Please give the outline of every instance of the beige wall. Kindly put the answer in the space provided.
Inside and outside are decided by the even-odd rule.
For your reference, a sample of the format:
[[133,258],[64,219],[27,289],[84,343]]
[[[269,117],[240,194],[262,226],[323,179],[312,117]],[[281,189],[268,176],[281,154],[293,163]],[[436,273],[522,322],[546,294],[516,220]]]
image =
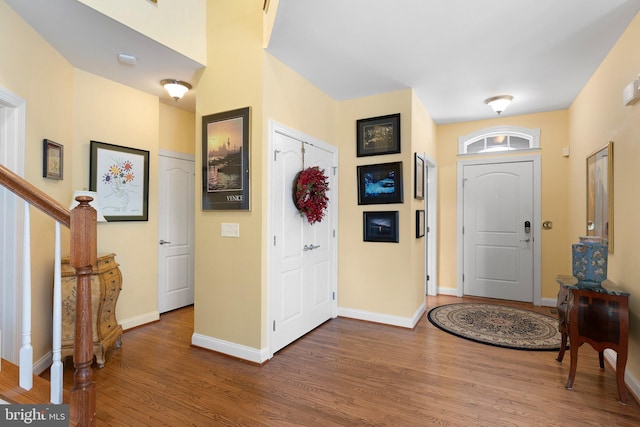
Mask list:
[[[200,146],[202,116],[251,106],[250,147],[250,211],[201,211],[201,158],[196,158],[195,276],[195,333],[257,349],[262,347],[262,322],[264,318],[266,271],[263,237],[266,206],[263,196],[266,177],[262,158],[265,148],[263,126],[263,97],[262,0],[240,0],[242,1],[209,2],[207,10],[208,58],[224,58],[206,69],[202,75],[198,88],[199,95],[196,101],[196,147]],[[220,231],[222,222],[239,224],[240,238],[221,238]]]
[[[496,126],[515,126],[540,129],[541,181],[541,221],[549,220],[553,222],[553,230],[542,230],[542,238],[541,259],[542,267],[541,282],[542,298],[554,299],[557,293],[556,274],[571,274],[570,265],[571,250],[568,239],[569,217],[567,213],[568,185],[568,172],[569,160],[562,156],[562,147],[569,147],[568,114],[566,110],[518,116],[438,126],[437,130],[438,148],[438,173],[439,236],[438,255],[439,259],[438,286],[445,288],[456,288],[457,278],[457,213],[457,161],[475,158],[471,156],[457,157],[458,138],[480,130]],[[541,223],[533,226],[541,227]]]
[[157,208],[157,166],[159,131],[159,102],[157,97],[145,93],[77,69],[74,72],[74,92],[73,141],[74,151],[72,162],[75,172],[72,181],[74,190],[89,187],[90,140],[150,151],[148,221],[123,221],[98,224],[98,254],[115,253],[123,277],[122,290],[117,306],[116,316],[125,328],[139,323],[135,319],[141,317],[148,321],[157,318],[157,235],[158,231]]
[[586,205],[586,156],[610,141],[614,141],[614,234],[614,254],[609,255],[608,277],[630,293],[630,339],[627,369],[636,379],[640,377],[640,282],[638,278],[638,266],[640,262],[640,252],[636,246],[640,238],[640,225],[637,220],[640,203],[637,186],[640,181],[640,169],[637,164],[640,157],[640,103],[632,106],[622,106],[622,89],[636,78],[640,70],[640,58],[637,54],[637,42],[640,38],[640,16],[638,14],[569,109],[571,154],[569,164],[570,171],[568,208],[570,217],[576,219],[570,224],[569,233],[570,241],[575,242],[585,231]]
[[[411,319],[424,301],[424,284],[420,269],[424,264],[423,240],[415,240],[415,211],[419,203],[413,199],[413,169],[414,153],[412,133],[413,113],[413,90],[408,89],[400,91],[342,102],[338,105],[339,127],[340,206],[339,211],[339,305],[341,309],[350,309]],[[358,205],[357,186],[357,165],[403,161],[403,185],[404,203],[383,205]],[[356,157],[356,120],[384,115],[400,113],[401,153],[370,157]],[[363,215],[363,211],[399,211],[399,243],[363,242]],[[429,131],[415,129],[420,139],[427,139]],[[428,147],[428,141],[420,141],[421,151]],[[429,116],[423,111],[418,118],[423,119]]]
[[173,151],[181,153],[195,155],[195,114],[191,112],[174,107],[161,103],[159,105],[159,149]]

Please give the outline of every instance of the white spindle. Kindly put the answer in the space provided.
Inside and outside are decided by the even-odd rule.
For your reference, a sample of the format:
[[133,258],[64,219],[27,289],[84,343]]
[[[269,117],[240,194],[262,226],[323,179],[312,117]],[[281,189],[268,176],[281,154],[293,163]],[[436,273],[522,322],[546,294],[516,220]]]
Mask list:
[[20,374],[19,383],[20,387],[26,390],[31,390],[33,383],[33,349],[31,345],[31,270],[30,247],[30,217],[29,213],[30,207],[29,203],[25,201],[24,222],[24,245],[23,268],[22,301],[22,344],[19,357],[19,368]]
[[56,221],[55,248],[53,304],[53,343],[52,356],[53,362],[51,368],[51,402],[55,404],[61,404],[63,399],[63,365],[61,361],[61,326],[62,318],[61,313],[62,309],[61,284],[61,252],[60,223]]

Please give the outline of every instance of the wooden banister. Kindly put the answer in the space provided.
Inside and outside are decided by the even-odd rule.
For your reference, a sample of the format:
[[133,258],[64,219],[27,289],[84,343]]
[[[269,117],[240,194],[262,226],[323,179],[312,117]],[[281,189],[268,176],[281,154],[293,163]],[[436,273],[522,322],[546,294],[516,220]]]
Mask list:
[[78,278],[77,285],[74,349],[74,384],[70,396],[70,411],[71,425],[83,427],[96,425],[96,403],[95,384],[92,380],[93,342],[92,326],[91,283],[90,275],[97,258],[97,213],[89,204],[93,199],[84,195],[75,198],[80,204],[70,211],[54,199],[20,177],[4,166],[0,164],[0,184],[60,223],[70,228],[70,263],[76,270]]
[[70,211],[54,199],[13,172],[4,166],[0,164],[0,184],[14,193],[29,203],[65,226],[70,228]]

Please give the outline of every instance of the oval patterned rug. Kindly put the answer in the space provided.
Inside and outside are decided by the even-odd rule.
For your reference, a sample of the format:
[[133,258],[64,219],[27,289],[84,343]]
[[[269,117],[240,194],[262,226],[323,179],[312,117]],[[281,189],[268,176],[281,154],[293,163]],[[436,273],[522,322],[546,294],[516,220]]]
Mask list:
[[456,303],[435,307],[428,312],[428,319],[434,325],[444,331],[460,337],[481,343],[512,349],[539,351],[558,351],[561,343],[561,335],[558,331],[558,320],[553,317],[529,310],[500,305],[484,303]]

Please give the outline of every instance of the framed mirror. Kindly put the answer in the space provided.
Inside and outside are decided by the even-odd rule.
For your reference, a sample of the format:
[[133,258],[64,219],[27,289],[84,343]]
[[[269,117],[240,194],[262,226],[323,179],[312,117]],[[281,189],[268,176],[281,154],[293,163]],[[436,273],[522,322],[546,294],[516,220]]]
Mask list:
[[614,195],[613,174],[613,141],[593,153],[587,157],[587,236],[596,236],[608,240],[608,252],[613,253],[614,246],[613,225],[613,199]]

